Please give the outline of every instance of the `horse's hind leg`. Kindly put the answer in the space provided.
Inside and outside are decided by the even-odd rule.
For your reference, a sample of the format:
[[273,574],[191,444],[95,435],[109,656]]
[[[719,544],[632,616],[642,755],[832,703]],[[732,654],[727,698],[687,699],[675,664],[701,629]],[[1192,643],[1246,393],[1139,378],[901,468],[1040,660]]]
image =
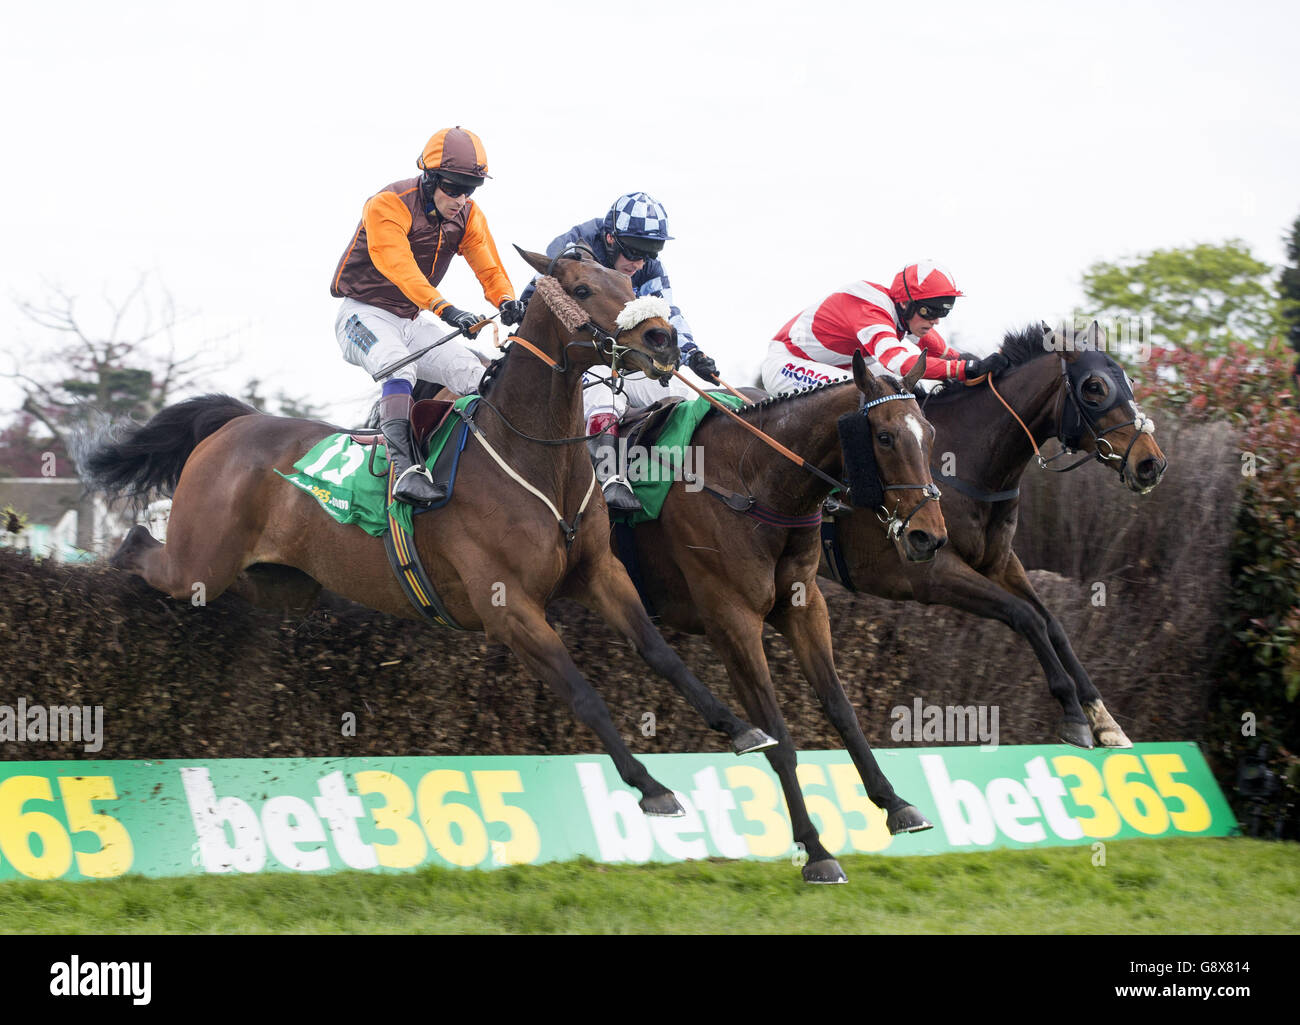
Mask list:
[[520,603],[514,601],[508,609],[475,606],[491,636],[504,641],[530,670],[570,706],[576,718],[596,733],[613,761],[621,779],[643,793],[639,804],[646,815],[678,817],[685,813],[671,790],[652,778],[644,766],[632,756],[615,726],[605,703],[580,673],[560,639],[546,621],[541,607],[518,608]]
[[165,544],[156,540],[144,525],[136,524],[128,533],[117,551],[110,559],[110,565],[138,575],[154,588],[178,599],[190,599],[202,604],[217,597],[229,587],[241,569],[239,553],[223,543],[221,538],[211,534],[188,543],[180,528],[173,530],[169,523],[169,542]]
[[587,582],[587,589],[571,591],[572,596],[601,617],[610,625],[632,641],[638,653],[657,674],[669,680],[678,691],[701,715],[710,728],[726,734],[731,740],[737,754],[761,751],[777,743],[767,732],[741,720],[695,677],[654,627],[624,569],[611,553],[594,568]]
[[1029,603],[1044,620],[1049,640],[1065,669],[1074,679],[1079,699],[1098,744],[1104,747],[1119,748],[1132,747],[1132,742],[1105,707],[1100,693],[1075,654],[1063,627],[1035,592],[1019,559],[1012,553],[1007,565],[999,582],[1006,590]]
[[805,883],[843,883],[848,879],[838,862],[823,844],[807,810],[798,779],[795,748],[778,705],[762,643],[762,621],[756,612],[739,608],[726,602],[708,604],[696,601],[704,619],[707,635],[713,647],[722,659],[748,713],[778,741],[764,753],[780,781],[790,815],[793,838],[809,857],[801,870]]
[[939,603],[1004,623],[1029,643],[1043,668],[1051,694],[1061,706],[1064,715],[1057,731],[1061,739],[1073,745],[1087,749],[1095,747],[1091,727],[1081,705],[1074,679],[1062,664],[1049,637],[1046,622],[1034,605],[994,580],[980,574],[957,556],[944,549],[924,575],[924,588],[918,587],[918,599],[926,603]]
[[887,813],[886,825],[891,835],[928,829],[933,826],[919,810],[897,794],[881,769],[863,733],[855,711],[846,694],[835,670],[828,612],[821,591],[814,585],[807,589],[805,605],[797,606],[791,603],[771,618],[773,625],[785,636],[796,656],[805,676],[814,688],[828,718],[843,740],[863,782],[868,798]]

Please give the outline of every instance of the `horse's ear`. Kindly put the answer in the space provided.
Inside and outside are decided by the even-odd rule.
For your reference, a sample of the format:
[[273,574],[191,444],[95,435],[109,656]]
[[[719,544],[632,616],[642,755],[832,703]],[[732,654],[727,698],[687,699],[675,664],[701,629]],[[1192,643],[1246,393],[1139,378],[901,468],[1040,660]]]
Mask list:
[[855,350],[853,358],[853,377],[858,388],[863,394],[873,398],[881,391],[881,387],[877,379],[867,367],[866,362],[860,350]]
[[909,391],[913,391],[924,375],[927,361],[927,352],[923,350],[912,368],[904,377],[903,381],[905,388]]
[[1090,324],[1087,330],[1087,348],[1093,351],[1103,351],[1105,348],[1105,337],[1104,332],[1099,322],[1094,319]]
[[547,273],[551,263],[551,259],[544,255],[527,251],[517,245],[513,246],[523,259],[536,271],[541,274]]

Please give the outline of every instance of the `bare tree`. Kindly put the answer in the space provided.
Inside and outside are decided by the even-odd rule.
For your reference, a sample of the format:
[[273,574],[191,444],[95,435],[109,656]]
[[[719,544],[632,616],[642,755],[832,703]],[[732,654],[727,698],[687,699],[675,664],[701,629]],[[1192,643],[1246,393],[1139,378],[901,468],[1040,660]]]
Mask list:
[[33,325],[60,338],[55,347],[34,359],[29,352],[22,363],[17,355],[12,356],[12,370],[1,375],[16,381],[25,395],[20,410],[35,418],[66,447],[72,433],[96,411],[114,418],[125,416],[146,418],[161,409],[177,393],[216,368],[201,362],[201,353],[180,353],[175,328],[189,318],[178,316],[170,290],[143,272],[130,290],[120,298],[107,294],[102,297],[108,316],[84,313],[77,296],[59,286],[49,284],[47,297],[39,302],[17,300],[18,309]]

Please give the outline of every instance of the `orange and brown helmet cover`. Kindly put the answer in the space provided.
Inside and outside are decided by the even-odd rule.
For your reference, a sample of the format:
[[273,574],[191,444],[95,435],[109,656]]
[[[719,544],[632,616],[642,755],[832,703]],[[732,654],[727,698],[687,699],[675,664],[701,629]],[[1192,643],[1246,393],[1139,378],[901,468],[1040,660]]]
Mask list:
[[488,177],[486,152],[479,136],[459,126],[440,130],[430,138],[417,162],[417,166],[422,170],[481,180]]

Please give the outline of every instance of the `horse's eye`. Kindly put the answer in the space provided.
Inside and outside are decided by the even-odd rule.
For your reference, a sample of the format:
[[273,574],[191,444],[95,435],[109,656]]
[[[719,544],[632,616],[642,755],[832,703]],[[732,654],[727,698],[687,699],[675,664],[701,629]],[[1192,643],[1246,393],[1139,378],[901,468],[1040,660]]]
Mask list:
[[880,432],[877,436],[877,440],[882,447],[887,448],[891,447],[893,442],[893,436],[887,432]]
[[590,298],[592,294],[592,290],[587,285],[578,285],[572,293],[574,297],[580,300],[584,300]]

